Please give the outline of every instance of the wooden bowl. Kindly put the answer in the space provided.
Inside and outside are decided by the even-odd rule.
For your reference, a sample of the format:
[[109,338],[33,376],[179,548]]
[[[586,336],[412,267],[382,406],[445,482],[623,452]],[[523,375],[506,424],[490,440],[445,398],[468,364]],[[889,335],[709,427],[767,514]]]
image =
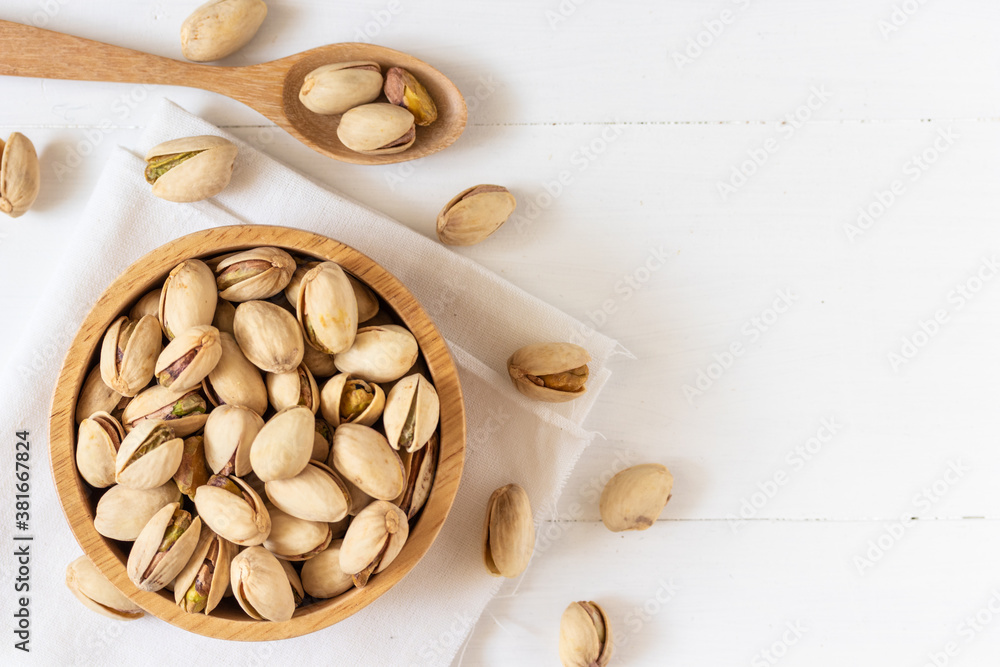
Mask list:
[[[183,629],[214,638],[249,641],[267,641],[303,635],[339,622],[368,605],[403,578],[427,552],[442,527],[456,495],[464,463],[465,445],[464,405],[456,368],[444,339],[412,294],[392,275],[365,255],[337,241],[309,232],[284,227],[247,225],[217,228],[186,235],[151,252],[133,264],[107,288],[86,317],[67,354],[55,389],[50,424],[50,460],[59,498],[70,527],[83,550],[116,587],[149,613]],[[186,613],[175,605],[171,591],[143,592],[133,585],[126,573],[124,544],[99,535],[93,524],[96,504],[102,491],[90,488],[78,474],[75,463],[75,411],[79,393],[87,372],[96,362],[105,330],[120,313],[125,312],[145,293],[162,283],[169,271],[184,259],[216,255],[261,246],[275,246],[337,263],[371,287],[415,337],[440,398],[441,415],[439,460],[434,485],[401,553],[386,570],[372,577],[367,586],[300,608],[288,622],[256,622],[243,613],[232,598],[225,599],[211,615]]]

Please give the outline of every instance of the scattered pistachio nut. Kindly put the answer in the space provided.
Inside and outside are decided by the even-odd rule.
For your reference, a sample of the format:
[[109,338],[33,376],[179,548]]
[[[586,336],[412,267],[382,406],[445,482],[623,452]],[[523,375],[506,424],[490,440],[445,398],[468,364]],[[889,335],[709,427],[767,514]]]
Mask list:
[[84,555],[71,562],[66,569],[66,584],[70,591],[89,609],[115,620],[133,620],[144,616],[143,610],[132,602],[114,586],[92,562],[88,557]]
[[509,484],[494,491],[488,502],[483,532],[483,550],[484,562],[490,575],[516,578],[525,570],[531,558],[535,541],[535,532],[529,499],[523,488],[516,484]]
[[507,364],[508,372],[514,385],[520,393],[529,398],[547,402],[565,402],[577,398],[585,393],[589,370],[587,365],[591,359],[589,354],[583,347],[570,343],[539,343],[522,347],[511,356]]
[[315,414],[320,408],[320,394],[316,381],[304,362],[293,370],[285,373],[268,373],[265,378],[265,382],[271,405],[279,411],[289,407],[302,406],[307,408]]
[[127,433],[145,421],[161,421],[167,423],[178,437],[187,437],[202,429],[208,418],[207,403],[198,388],[179,393],[158,385],[152,385],[135,396],[126,406],[122,414],[122,423]]
[[460,193],[447,203],[437,217],[437,234],[440,241],[446,245],[461,246],[469,246],[481,242],[498,230],[510,216],[516,207],[516,199],[505,187],[487,184],[474,186]]
[[235,338],[247,359],[261,370],[272,373],[280,373],[292,371],[302,362],[304,342],[301,328],[292,315],[281,307],[265,301],[254,300],[241,303],[237,308],[234,324]]
[[293,406],[280,411],[267,422],[259,432],[253,442],[250,451],[250,460],[252,469],[259,479],[265,482],[290,479],[301,473],[309,462],[313,448],[315,433],[315,416],[309,408],[302,406]]
[[219,60],[238,51],[251,41],[256,34],[267,15],[267,7],[263,0],[211,0],[195,10],[183,23],[181,29],[181,47],[184,58],[197,62],[207,62]]
[[274,480],[265,483],[266,495],[273,504],[283,511],[296,517],[312,521],[333,522],[339,521],[347,516],[350,505],[350,494],[345,484],[335,472],[325,465],[316,461],[310,461],[298,475],[290,479]]
[[96,488],[105,488],[115,484],[115,461],[118,450],[125,435],[124,429],[116,419],[106,412],[96,412],[80,423],[77,443],[76,460],[78,470],[87,483]]
[[166,505],[180,501],[182,495],[175,483],[171,480],[161,486],[153,489],[132,489],[119,485],[112,486],[99,500],[96,509],[94,523],[97,532],[107,538],[122,541],[134,541],[151,518]]
[[0,210],[13,218],[19,217],[29,210],[37,198],[40,188],[40,166],[36,151],[31,141],[21,133],[13,132],[5,143],[0,139]]
[[340,565],[343,573],[351,575],[355,585],[359,588],[366,586],[371,576],[386,569],[396,558],[406,542],[409,532],[409,527],[406,516],[400,508],[385,500],[376,500],[361,511],[349,525],[341,546],[340,557]]
[[183,442],[165,422],[147,420],[136,426],[123,440],[116,456],[115,477],[118,484],[133,489],[150,489],[161,486],[171,479],[179,467],[183,454]]
[[333,262],[322,262],[307,272],[300,281],[295,305],[298,319],[305,334],[305,340],[315,348],[328,354],[339,354],[352,346],[358,329],[358,311],[356,297],[347,275],[340,266]]
[[336,539],[331,542],[327,548],[302,564],[301,580],[305,593],[313,597],[322,599],[335,597],[353,588],[354,584],[352,576],[344,572],[340,564],[340,556],[343,539]]
[[198,544],[202,521],[200,517],[193,517],[177,503],[170,503],[155,514],[142,530],[132,547],[127,560],[127,572],[131,581],[143,591],[158,591],[174,580],[188,562]]
[[660,464],[641,464],[621,471],[609,480],[604,489],[600,499],[600,512],[604,525],[613,532],[637,530],[642,531],[652,526],[670,499],[673,483],[673,477],[668,469]]
[[230,182],[238,149],[232,142],[214,135],[204,135],[173,140],[159,144],[148,151],[146,159],[145,179],[152,187],[152,193],[159,198],[176,203],[186,203],[199,201],[218,195]]
[[188,259],[177,265],[168,275],[162,287],[158,311],[160,324],[166,337],[171,340],[178,334],[194,326],[211,324],[214,318],[218,296],[214,275],[209,267],[203,261],[196,259]]
[[212,473],[208,468],[205,458],[204,437],[199,435],[189,437],[184,440],[183,453],[180,464],[173,478],[178,487],[183,494],[193,499],[195,492],[199,486],[206,484]]
[[111,413],[118,405],[123,397],[120,393],[108,386],[102,377],[99,364],[90,371],[81,388],[75,414],[75,419],[78,424],[96,412],[104,412]]
[[334,432],[329,465],[342,475],[345,481],[349,482],[374,499],[391,500],[399,496],[405,488],[406,472],[399,457],[389,444],[384,436],[373,428],[356,424],[341,424]]
[[613,648],[613,639],[611,626],[603,609],[595,602],[580,601],[571,603],[564,612],[561,619],[560,628],[559,655],[563,667],[607,667],[611,659]]
[[386,97],[390,103],[404,108],[413,114],[416,125],[427,126],[433,123],[438,117],[438,110],[432,97],[423,85],[408,71],[399,67],[393,67],[387,70],[384,89]]
[[220,331],[221,355],[217,364],[203,381],[202,387],[210,403],[214,406],[230,405],[244,407],[262,416],[267,409],[268,397],[265,383],[258,368],[247,359],[233,335]]
[[103,339],[100,357],[101,374],[104,381],[110,388],[125,396],[133,397],[147,385],[152,378],[157,358],[161,350],[161,336],[156,318],[147,315],[136,322],[123,315],[115,320],[108,329]]
[[187,612],[210,614],[223,598],[229,585],[231,562],[237,551],[235,545],[216,534],[209,527],[202,525],[199,541],[190,560],[177,576],[173,586],[175,603]]
[[414,116],[406,109],[387,103],[372,103],[352,108],[343,114],[337,129],[337,136],[346,147],[356,152],[369,155],[393,154],[401,152],[413,145],[416,138]]
[[222,355],[222,349],[219,331],[211,325],[197,325],[181,332],[164,348],[158,357],[155,367],[155,374],[159,385],[176,392],[184,392],[200,387],[203,380],[214,369]]
[[411,332],[398,325],[367,326],[358,329],[354,344],[348,349],[336,355],[335,362],[338,370],[371,382],[382,383],[392,382],[404,376],[417,360],[419,351],[416,340]]
[[238,302],[267,299],[284,290],[291,278],[296,266],[294,260],[286,251],[272,247],[261,247],[230,255],[218,263],[214,270],[220,297],[225,300]]
[[382,416],[386,401],[385,393],[379,385],[354,377],[347,373],[341,373],[329,379],[324,386],[320,398],[320,405],[323,418],[334,427],[347,423],[371,426]]
[[280,559],[291,561],[308,561],[327,548],[332,538],[332,532],[328,523],[307,520],[292,516],[275,507],[269,507],[268,511],[271,518],[271,530],[263,546]]
[[422,374],[418,373],[403,378],[393,386],[386,399],[383,422],[389,444],[395,449],[413,453],[425,445],[437,428],[440,415],[440,407],[438,395],[432,384]]
[[254,546],[241,551],[231,562],[231,580],[234,596],[245,612],[254,619],[280,622],[289,620],[292,616],[296,606],[294,593],[286,571],[277,558],[263,547]]
[[315,113],[325,115],[341,114],[357,106],[373,102],[380,94],[383,81],[379,64],[371,61],[351,61],[326,65],[316,68],[307,74],[299,93],[299,99],[306,108]]
[[198,514],[211,529],[223,538],[240,546],[254,546],[262,544],[269,534],[271,526],[269,513],[260,497],[247,482],[237,476],[212,475],[207,483],[196,490],[194,502]]

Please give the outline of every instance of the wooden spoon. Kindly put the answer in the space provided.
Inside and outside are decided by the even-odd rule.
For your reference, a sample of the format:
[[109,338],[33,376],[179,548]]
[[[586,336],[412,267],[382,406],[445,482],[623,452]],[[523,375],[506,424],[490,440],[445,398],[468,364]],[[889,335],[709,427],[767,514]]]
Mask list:
[[[463,97],[455,85],[437,69],[407,54],[384,47],[362,43],[342,43],[320,47],[278,60],[251,66],[227,67],[188,63],[34,27],[0,20],[0,75],[93,81],[164,84],[199,88],[219,93],[240,101],[268,118],[311,149],[340,161],[358,164],[388,164],[412,160],[432,154],[450,145],[460,136],[467,122],[467,109]],[[324,64],[357,60],[376,61],[384,71],[393,66],[406,68],[426,87],[438,106],[439,117],[431,126],[417,128],[416,143],[401,153],[373,156],[354,152],[344,146],[335,135],[340,116],[322,116],[309,111],[299,102],[298,94],[305,77],[312,70]]]

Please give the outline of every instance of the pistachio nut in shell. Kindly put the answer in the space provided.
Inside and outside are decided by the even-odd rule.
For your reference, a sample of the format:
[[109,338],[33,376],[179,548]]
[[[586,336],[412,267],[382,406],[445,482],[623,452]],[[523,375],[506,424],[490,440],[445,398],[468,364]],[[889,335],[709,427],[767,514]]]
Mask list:
[[208,405],[198,387],[182,393],[178,393],[157,384],[149,387],[138,394],[127,404],[122,414],[122,423],[128,433],[144,421],[162,421],[168,424],[178,437],[186,437],[202,429],[208,418]]
[[348,279],[354,291],[358,309],[358,322],[365,322],[373,318],[378,314],[380,307],[378,299],[373,291],[366,285],[352,275],[347,274]]
[[589,374],[588,364],[591,359],[589,353],[583,348],[575,344],[551,342],[528,345],[517,350],[509,359],[507,365],[509,374],[514,385],[520,393],[529,398],[546,402],[564,402],[575,399],[586,392],[586,384]]
[[310,371],[315,378],[320,378],[329,377],[337,373],[334,359],[334,355],[323,352],[316,349],[311,345],[306,345],[304,349],[303,359],[303,363]]
[[268,407],[268,398],[266,386],[260,370],[247,359],[233,335],[225,332],[220,332],[221,355],[217,364],[203,381],[202,386],[209,401],[215,406],[231,405],[245,407],[262,416]]
[[343,540],[340,553],[340,565],[343,572],[351,575],[357,587],[362,588],[366,585],[371,575],[382,571],[391,564],[402,549],[408,536],[409,528],[405,513],[390,502],[377,499],[361,511],[350,524]]
[[302,406],[308,408],[315,414],[320,406],[320,394],[316,381],[304,362],[288,373],[268,373],[265,377],[265,383],[271,405],[279,411],[289,407]]
[[667,468],[660,464],[641,464],[621,471],[611,478],[605,486],[600,499],[600,513],[604,525],[613,532],[648,529],[655,522],[670,498],[673,484],[673,476]]
[[368,382],[360,378],[356,378],[347,373],[341,373],[331,378],[326,382],[320,395],[320,405],[323,417],[333,426],[349,423],[372,426],[382,415],[386,400],[384,391],[377,384]]
[[116,620],[133,620],[143,616],[144,612],[116,588],[91,561],[88,557],[84,555],[71,562],[66,569],[66,584],[70,591],[89,609]]
[[432,124],[438,117],[437,107],[432,97],[423,85],[408,71],[399,67],[392,67],[387,71],[384,88],[385,95],[390,103],[404,108],[411,112],[417,125],[424,126]]
[[244,476],[252,471],[250,452],[253,442],[264,425],[263,419],[256,412],[241,406],[222,405],[211,412],[205,425],[204,437],[205,455],[208,466],[216,474]]
[[345,486],[347,487],[350,497],[350,506],[349,513],[352,517],[357,515],[375,499],[353,484],[350,481],[344,480]]
[[190,513],[180,508],[179,503],[171,503],[156,513],[144,527],[130,550],[126,568],[130,580],[143,591],[158,591],[173,581],[188,562],[198,544],[202,521],[200,517],[192,517]]
[[225,300],[239,302],[270,298],[285,289],[296,267],[294,259],[283,249],[272,247],[260,247],[228,256],[218,263],[214,269],[220,297]]
[[168,339],[173,339],[176,334],[197,325],[209,325],[213,322],[218,296],[214,275],[211,270],[203,261],[196,259],[188,259],[183,261],[170,271],[162,286],[158,313],[160,323],[164,333]]
[[416,340],[410,331],[399,325],[383,325],[359,328],[354,343],[349,349],[335,356],[335,364],[340,371],[371,382],[382,383],[392,382],[404,376],[417,360],[419,350]]
[[229,585],[231,561],[238,551],[236,546],[218,535],[204,524],[201,528],[199,541],[189,561],[177,576],[173,586],[175,603],[187,612],[210,614],[222,599]]
[[145,180],[152,185],[152,193],[159,198],[176,203],[186,203],[204,200],[220,193],[230,182],[238,150],[236,146],[224,138],[212,135],[204,135],[173,140],[155,146],[146,154]]
[[234,596],[245,612],[254,619],[280,622],[289,620],[295,611],[295,599],[288,576],[278,559],[264,548],[259,546],[254,546],[240,552],[231,562],[231,580]]
[[339,521],[347,516],[350,506],[350,494],[345,484],[333,470],[318,461],[312,461],[294,478],[265,482],[266,496],[274,505],[283,511],[296,517],[312,521],[333,522]]
[[182,494],[172,480],[160,487],[145,490],[133,489],[118,485],[112,487],[99,499],[95,513],[94,524],[97,532],[107,538],[123,541],[134,541],[148,521],[166,505],[180,501]]
[[161,350],[161,337],[157,320],[151,316],[145,316],[136,322],[123,315],[115,320],[108,329],[103,338],[100,357],[100,365],[102,378],[107,385],[121,395],[133,397],[148,384],[152,378],[157,358]]
[[343,539],[338,539],[331,542],[325,550],[303,563],[301,574],[301,582],[306,593],[315,598],[325,599],[335,597],[349,590],[354,587],[353,579],[351,575],[344,572],[340,565],[340,555]]
[[5,143],[0,140],[0,210],[13,218],[23,215],[32,205],[36,199],[40,188],[40,166],[36,151],[31,141],[21,133],[13,132]]
[[209,62],[222,59],[234,53],[250,42],[257,32],[267,15],[267,7],[263,0],[211,0],[196,9],[182,24],[180,36],[182,53],[186,59],[197,62]]
[[391,500],[399,496],[405,488],[405,471],[398,455],[391,447],[383,435],[370,427],[354,424],[341,424],[334,432],[330,458],[331,467],[335,469],[348,481],[373,498],[384,500]]
[[181,492],[189,497],[193,498],[197,488],[207,482],[212,473],[207,466],[204,449],[204,437],[199,435],[184,439],[183,455],[179,466],[173,478]]
[[407,475],[406,487],[400,497],[394,501],[407,515],[408,519],[413,519],[426,502],[431,490],[436,471],[439,448],[439,438],[435,432],[424,447],[412,453],[404,453],[403,460]]
[[142,297],[136,303],[129,311],[129,318],[133,320],[137,320],[146,315],[150,315],[158,318],[159,304],[161,293],[161,289],[156,289],[147,293]]
[[105,488],[115,484],[115,461],[118,450],[125,435],[124,429],[116,419],[106,412],[96,412],[86,419],[79,426],[75,457],[78,470],[86,482],[96,488]]
[[328,459],[332,441],[333,430],[326,421],[320,418],[316,418],[312,453],[310,459],[323,462]]
[[88,417],[96,412],[105,412],[110,413],[115,410],[122,398],[122,394],[114,390],[103,381],[99,364],[90,371],[81,388],[75,413],[75,419],[78,424]]
[[156,361],[155,372],[158,383],[162,386],[177,392],[183,392],[199,387],[202,381],[215,367],[221,357],[222,353],[219,331],[211,325],[197,325],[179,333],[163,350]]
[[302,603],[305,597],[305,593],[298,573],[290,561],[284,560],[279,558],[279,563],[286,575],[292,590],[294,603],[296,608]]
[[340,266],[333,262],[322,262],[307,272],[301,279],[295,304],[298,320],[302,326],[307,342],[317,349],[328,354],[337,354],[351,347],[358,329],[358,311],[356,297],[347,275]]
[[266,483],[271,481],[290,479],[299,474],[310,461],[315,435],[315,417],[310,409],[302,406],[294,406],[280,411],[266,422],[253,441],[250,451],[250,464],[257,477]]
[[516,208],[516,201],[512,194],[504,187],[495,185],[478,185],[461,192],[444,206],[437,219],[437,234],[440,241],[446,245],[461,246],[470,246],[483,241],[503,225]]
[[609,664],[613,649],[613,639],[611,626],[603,609],[595,602],[580,601],[571,603],[564,612],[561,619],[560,628],[559,654],[563,667],[605,667]]
[[394,449],[414,452],[425,445],[437,428],[440,414],[439,398],[433,385],[421,374],[417,373],[403,378],[393,386],[386,399],[383,421],[388,442]]
[[248,360],[264,372],[278,373],[294,370],[302,361],[304,344],[301,327],[293,316],[281,307],[265,301],[248,301],[238,305],[234,322],[234,332],[236,341]]
[[381,91],[383,80],[379,64],[371,61],[351,61],[324,65],[313,70],[306,75],[299,93],[299,99],[306,108],[315,113],[323,115],[341,114],[354,107],[372,102],[378,97]]
[[207,483],[196,490],[194,501],[198,514],[211,529],[225,539],[241,546],[255,546],[263,543],[270,531],[270,516],[259,495],[242,479],[234,476],[214,475]]
[[183,455],[183,442],[165,422],[147,420],[135,427],[123,440],[116,457],[115,476],[118,484],[135,489],[151,489],[162,485],[172,478],[179,466]]
[[217,303],[216,311],[211,324],[216,327],[221,333],[226,333],[231,336],[234,335],[233,323],[235,316],[236,306],[231,302],[221,298]]
[[271,530],[263,546],[280,559],[291,561],[307,561],[326,549],[332,538],[332,532],[328,523],[307,520],[292,516],[273,506],[268,509],[271,519]]
[[352,108],[343,114],[337,129],[337,136],[346,147],[356,152],[371,155],[392,154],[401,152],[412,146],[415,140],[415,124],[413,114],[403,108],[387,103],[372,103]]
[[519,576],[526,568],[533,552],[535,540],[535,532],[529,499],[523,488],[515,484],[509,484],[496,490],[491,496],[488,502],[483,534],[483,550],[484,562],[490,575],[511,578]]

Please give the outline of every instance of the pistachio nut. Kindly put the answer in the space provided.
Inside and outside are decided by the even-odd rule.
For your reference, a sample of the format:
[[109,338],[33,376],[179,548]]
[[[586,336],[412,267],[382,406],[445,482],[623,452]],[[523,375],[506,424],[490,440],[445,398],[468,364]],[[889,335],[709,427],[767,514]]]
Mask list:
[[116,620],[133,620],[144,616],[143,610],[132,602],[114,586],[92,562],[85,554],[69,564],[66,571],[66,584],[70,591],[89,609]]
[[239,302],[270,298],[285,289],[296,267],[294,259],[285,251],[274,247],[261,247],[231,255],[219,262],[215,268],[216,281],[220,297],[225,300]]
[[[373,291],[359,280],[350,274],[345,272],[354,292],[358,308],[358,322],[364,322],[371,319],[377,315],[380,307],[378,299]],[[302,280],[306,274],[321,263],[317,261],[303,263],[297,268],[284,292],[287,300],[293,304],[297,303],[299,291]],[[312,368],[313,373],[320,376],[332,375],[334,371],[327,373],[318,372]]]
[[36,199],[40,188],[40,169],[38,157],[32,142],[21,133],[12,132],[6,143],[0,141],[0,210],[14,218],[21,216],[30,208]]
[[268,373],[265,377],[265,382],[272,407],[279,411],[288,407],[297,406],[306,407],[315,414],[320,406],[320,393],[315,380],[304,362],[290,372],[284,373]]
[[105,488],[115,484],[115,459],[125,433],[120,423],[107,412],[96,412],[80,423],[78,435],[76,453],[76,461],[79,472],[86,482],[96,488]]
[[561,619],[559,649],[561,663],[565,667],[605,667],[609,664],[613,649],[612,629],[604,610],[595,602],[572,602],[564,612]]
[[303,406],[294,406],[282,410],[266,422],[253,441],[250,451],[251,466],[257,477],[266,483],[276,480],[287,480],[300,474],[309,462],[313,447],[315,435],[315,417],[310,409]]
[[147,591],[158,591],[174,580],[188,562],[198,544],[202,521],[200,517],[193,517],[177,503],[170,503],[157,512],[144,527],[131,548],[126,567],[129,578],[139,589]]
[[204,436],[192,436],[184,439],[183,452],[180,464],[173,478],[182,493],[193,499],[196,489],[200,486],[204,485],[212,474],[208,467],[205,459]]
[[162,287],[158,313],[160,323],[164,333],[168,339],[194,326],[211,324],[214,318],[218,296],[214,275],[209,267],[199,259],[189,259],[182,262],[169,273]]
[[406,486],[402,494],[394,501],[407,515],[408,519],[412,519],[424,505],[429,496],[435,475],[439,448],[439,440],[436,432],[430,438],[426,446],[412,453],[404,453],[402,457],[407,476]]
[[253,546],[242,551],[231,562],[231,580],[234,596],[245,612],[254,619],[280,622],[289,620],[295,611],[295,600],[291,584],[284,568],[275,556],[261,546]]
[[335,522],[345,518],[348,514],[350,499],[349,491],[343,481],[328,466],[312,460],[298,475],[290,479],[274,480],[265,483],[266,494],[271,502],[281,510],[296,517],[312,521]]
[[177,576],[173,586],[175,603],[187,612],[210,614],[222,599],[229,585],[231,560],[235,557],[237,550],[236,546],[218,535],[208,527],[203,525],[198,544],[189,561]]
[[463,191],[447,203],[437,217],[437,236],[442,243],[455,246],[470,246],[483,241],[503,225],[516,208],[516,201],[512,194],[504,187],[495,185],[478,185]]
[[614,532],[637,530],[642,531],[652,526],[670,499],[673,483],[673,478],[669,470],[661,464],[641,464],[621,471],[611,478],[605,486],[600,499],[600,512],[603,523],[610,530]]
[[194,503],[198,513],[207,526],[223,538],[240,546],[253,546],[262,544],[269,534],[271,526],[269,514],[259,495],[248,484],[237,476],[212,475],[207,483],[196,490]]
[[133,320],[137,320],[146,315],[150,315],[158,318],[160,297],[161,297],[161,290],[157,289],[147,293],[139,299],[129,312],[129,318]]
[[291,561],[307,561],[327,548],[332,538],[332,534],[329,523],[305,520],[286,513],[274,506],[268,508],[271,519],[271,530],[263,546],[280,559]]
[[279,558],[279,563],[284,571],[288,580],[292,590],[294,603],[296,608],[302,603],[305,597],[305,593],[298,573],[290,561],[284,560]]
[[145,172],[146,181],[152,185],[152,193],[159,198],[176,203],[185,203],[203,200],[219,194],[230,182],[238,149],[233,143],[221,137],[210,135],[205,135],[172,140],[158,145],[149,150],[146,156],[147,166]]
[[334,355],[323,352],[316,349],[311,345],[306,345],[304,349],[303,359],[303,363],[309,370],[315,378],[329,377],[337,373],[334,359]]
[[334,432],[330,460],[330,465],[340,473],[345,479],[373,498],[385,500],[391,500],[399,496],[405,488],[405,470],[399,457],[382,434],[370,427],[354,424],[341,424]]
[[247,359],[233,335],[220,331],[221,356],[217,364],[204,380],[202,384],[205,394],[214,406],[228,405],[245,407],[262,416],[267,409],[268,399],[265,383],[258,368]]
[[118,484],[132,489],[150,489],[161,486],[171,479],[179,467],[183,453],[183,441],[176,436],[172,428],[165,422],[149,420],[140,423],[124,438],[118,451],[115,464],[115,476]]
[[144,421],[162,421],[168,423],[177,437],[186,437],[202,429],[208,419],[207,404],[198,387],[180,394],[159,385],[153,385],[138,394],[125,408],[122,414],[122,423],[128,433]]
[[302,362],[304,342],[300,326],[292,315],[281,307],[265,301],[248,301],[240,304],[237,308],[234,324],[235,339],[246,357],[256,366],[265,372],[280,373],[293,370]]
[[156,361],[155,374],[159,385],[177,392],[182,392],[200,387],[201,382],[215,367],[221,357],[222,353],[219,331],[211,325],[197,325],[179,333],[163,350]]
[[300,281],[295,305],[299,322],[302,326],[307,341],[317,349],[328,354],[338,354],[352,346],[358,326],[358,311],[356,297],[347,275],[340,266],[332,262],[322,262],[307,272]]
[[433,385],[421,374],[417,373],[404,378],[394,385],[386,399],[383,421],[388,442],[394,449],[414,452],[425,445],[437,428],[440,414],[439,398]]
[[142,529],[155,514],[168,504],[180,502],[181,493],[175,483],[171,480],[162,486],[152,489],[132,489],[119,485],[111,487],[99,500],[95,512],[94,525],[98,533],[108,538],[121,541],[134,541],[138,536]]
[[332,441],[333,432],[328,423],[324,420],[320,418],[316,418],[315,423],[313,447],[310,459],[323,462],[328,459]]
[[78,424],[88,417],[96,412],[106,412],[110,413],[115,410],[122,398],[121,394],[110,387],[103,380],[100,367],[97,366],[90,371],[81,388],[75,414],[75,419]]
[[105,383],[120,394],[131,397],[143,389],[152,379],[157,357],[161,350],[161,336],[156,318],[147,315],[136,322],[123,315],[115,320],[108,329],[103,339],[100,358],[101,375]]
[[331,528],[332,535],[334,540],[341,539],[346,533],[348,527],[354,516],[349,515],[337,522],[333,522],[328,524]]
[[338,539],[331,542],[327,548],[302,564],[301,579],[305,592],[312,597],[322,599],[335,597],[351,589],[354,585],[352,576],[344,572],[340,565],[340,556],[343,539]]
[[523,488],[515,484],[509,484],[496,490],[489,499],[483,533],[483,552],[485,565],[490,575],[516,578],[525,570],[531,558],[535,541],[535,532],[529,499]]
[[351,575],[356,586],[361,589],[366,585],[371,575],[385,570],[393,561],[402,549],[408,536],[409,528],[405,513],[390,502],[383,500],[376,500],[361,511],[350,524],[343,540],[340,553],[340,565],[343,572]]
[[391,67],[386,74],[384,90],[387,99],[390,103],[404,108],[411,112],[417,125],[427,126],[433,123],[438,117],[437,107],[432,97],[423,85],[408,71],[399,67]]
[[298,264],[296,270],[293,272],[292,277],[284,291],[287,302],[294,306],[298,301],[298,297],[302,280],[307,273],[322,263],[318,261],[306,261]]
[[540,343],[522,347],[511,356],[507,364],[508,372],[517,390],[526,397],[547,402],[564,402],[575,399],[585,393],[589,370],[587,365],[591,359],[589,354],[583,347],[570,343]]
[[184,58],[197,62],[207,62],[219,60],[233,54],[250,42],[257,32],[267,15],[267,7],[263,0],[211,0],[196,9],[183,23],[181,29],[181,47]]
[[337,128],[337,136],[346,147],[356,152],[369,155],[375,155],[399,153],[412,146],[415,140],[415,123],[413,114],[403,108],[388,103],[372,103],[355,107],[344,113]]
[[335,427],[345,423],[352,423],[372,427],[382,414],[386,401],[384,391],[377,384],[353,377],[347,373],[341,373],[328,380],[324,386],[320,397],[322,414],[327,421]]
[[215,474],[245,476],[252,471],[250,452],[253,442],[264,425],[263,419],[255,412],[242,406],[222,405],[211,412],[205,425],[204,437],[205,455],[208,466]]
[[382,383],[391,382],[403,377],[416,361],[418,356],[418,347],[415,337],[406,329],[398,325],[383,325],[359,328],[354,344],[347,350],[337,355],[334,361],[339,371],[371,382]]
[[365,61],[353,61],[325,65],[315,69],[307,74],[299,93],[299,99],[306,108],[315,113],[325,115],[341,114],[354,107],[372,102],[380,95],[383,80],[380,67],[377,62]]
[[235,317],[236,306],[233,303],[224,299],[220,299],[217,303],[216,311],[213,318],[212,323],[220,332],[220,334],[225,333],[234,336],[233,322]]
[[349,515],[353,517],[360,513],[366,507],[374,501],[375,499],[355,485],[344,479],[345,486],[347,487],[350,497],[350,504]]

